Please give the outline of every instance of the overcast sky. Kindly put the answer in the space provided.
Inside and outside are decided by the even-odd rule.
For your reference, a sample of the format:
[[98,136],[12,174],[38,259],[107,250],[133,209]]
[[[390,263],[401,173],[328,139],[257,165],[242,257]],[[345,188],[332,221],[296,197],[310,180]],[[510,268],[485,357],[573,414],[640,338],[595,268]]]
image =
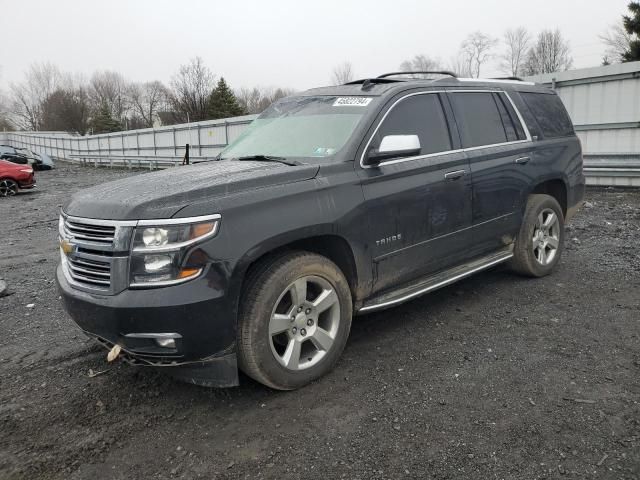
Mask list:
[[[89,75],[96,69],[116,70],[135,81],[156,80],[167,82],[180,64],[200,55],[216,75],[223,75],[234,88],[254,86],[280,86],[303,89],[328,83],[334,65],[350,60],[358,78],[396,70],[402,61],[416,54],[439,58],[445,63],[455,55],[465,35],[478,30],[499,38],[507,28],[523,26],[532,31],[559,28],[570,42],[575,67],[599,66],[604,49],[597,36],[625,13],[628,0],[485,0],[475,1],[395,0],[379,1],[321,0],[312,2],[301,0],[211,0],[137,1],[0,0],[2,16],[2,49],[0,55],[0,85],[5,88],[12,81],[18,81],[31,63],[49,61],[66,71]],[[481,72],[485,76],[499,74],[497,67],[488,67]]]

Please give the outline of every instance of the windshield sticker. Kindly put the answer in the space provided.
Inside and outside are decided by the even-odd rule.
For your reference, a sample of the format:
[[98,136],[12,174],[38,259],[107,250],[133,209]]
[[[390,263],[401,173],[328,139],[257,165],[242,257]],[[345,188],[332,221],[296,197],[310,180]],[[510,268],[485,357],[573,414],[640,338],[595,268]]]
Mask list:
[[335,153],[336,149],[328,147],[318,147],[314,150],[313,155],[316,156],[327,156],[332,155]]
[[346,106],[365,107],[371,102],[372,98],[370,97],[340,97],[335,100],[332,106],[336,107],[339,106]]

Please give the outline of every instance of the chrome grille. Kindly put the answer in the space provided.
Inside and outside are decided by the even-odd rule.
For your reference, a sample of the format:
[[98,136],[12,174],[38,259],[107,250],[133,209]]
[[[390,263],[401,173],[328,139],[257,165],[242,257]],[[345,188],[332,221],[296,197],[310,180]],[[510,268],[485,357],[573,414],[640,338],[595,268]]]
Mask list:
[[109,288],[111,281],[111,265],[109,261],[97,261],[75,256],[69,256],[66,258],[70,276],[76,281],[84,284],[95,285],[96,287]]
[[67,279],[75,288],[89,292],[105,295],[114,295],[125,289],[128,284],[128,259],[131,240],[136,221],[116,220],[106,220],[68,216],[62,213],[59,224],[62,269]]
[[114,242],[116,229],[115,225],[100,225],[82,222],[65,218],[64,226],[65,233],[70,237],[81,240],[110,245]]

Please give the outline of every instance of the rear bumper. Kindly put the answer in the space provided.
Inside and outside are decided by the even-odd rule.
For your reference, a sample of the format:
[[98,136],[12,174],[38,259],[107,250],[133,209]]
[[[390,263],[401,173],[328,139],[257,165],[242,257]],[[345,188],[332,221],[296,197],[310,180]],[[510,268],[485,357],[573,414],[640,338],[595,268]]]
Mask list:
[[[204,378],[209,374],[219,378],[209,378],[209,385],[228,386],[237,384],[237,370],[235,360],[235,312],[223,291],[214,288],[209,275],[184,284],[161,288],[142,290],[126,290],[116,295],[99,295],[78,290],[70,286],[59,264],[56,273],[57,282],[66,310],[83,331],[109,349],[115,344],[121,345],[124,359],[134,364],[164,368],[175,376],[181,376],[179,371],[191,370],[191,377],[183,379],[196,383],[192,378]],[[174,338],[174,345],[170,347],[160,346],[156,340],[164,336]]]
[[567,213],[566,211],[565,221],[571,220],[579,210],[582,205],[585,193],[585,180],[583,175],[582,178],[582,182],[578,183],[571,188],[569,192],[568,198]]

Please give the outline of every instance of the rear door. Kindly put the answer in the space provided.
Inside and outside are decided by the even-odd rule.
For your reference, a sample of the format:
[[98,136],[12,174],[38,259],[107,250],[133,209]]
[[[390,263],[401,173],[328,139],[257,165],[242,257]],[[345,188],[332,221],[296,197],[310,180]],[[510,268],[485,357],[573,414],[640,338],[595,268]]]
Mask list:
[[[359,158],[360,164],[359,174],[363,190],[369,231],[369,242],[374,262],[374,292],[404,283],[427,273],[441,269],[456,262],[460,253],[466,249],[468,229],[471,224],[471,185],[468,162],[460,146],[458,136],[446,98],[442,92],[420,92],[407,95],[397,100],[382,116]],[[378,147],[383,137],[388,135],[418,135],[421,147],[420,155],[414,157],[391,159],[374,166],[364,165],[362,160],[369,149]]]
[[530,166],[532,146],[529,135],[518,114],[506,93],[497,91],[450,91],[449,95],[460,133],[462,145],[469,159],[472,181],[473,200],[472,229],[473,241],[470,247],[471,254],[476,255],[495,250],[511,242],[521,223],[522,209],[532,177]]

